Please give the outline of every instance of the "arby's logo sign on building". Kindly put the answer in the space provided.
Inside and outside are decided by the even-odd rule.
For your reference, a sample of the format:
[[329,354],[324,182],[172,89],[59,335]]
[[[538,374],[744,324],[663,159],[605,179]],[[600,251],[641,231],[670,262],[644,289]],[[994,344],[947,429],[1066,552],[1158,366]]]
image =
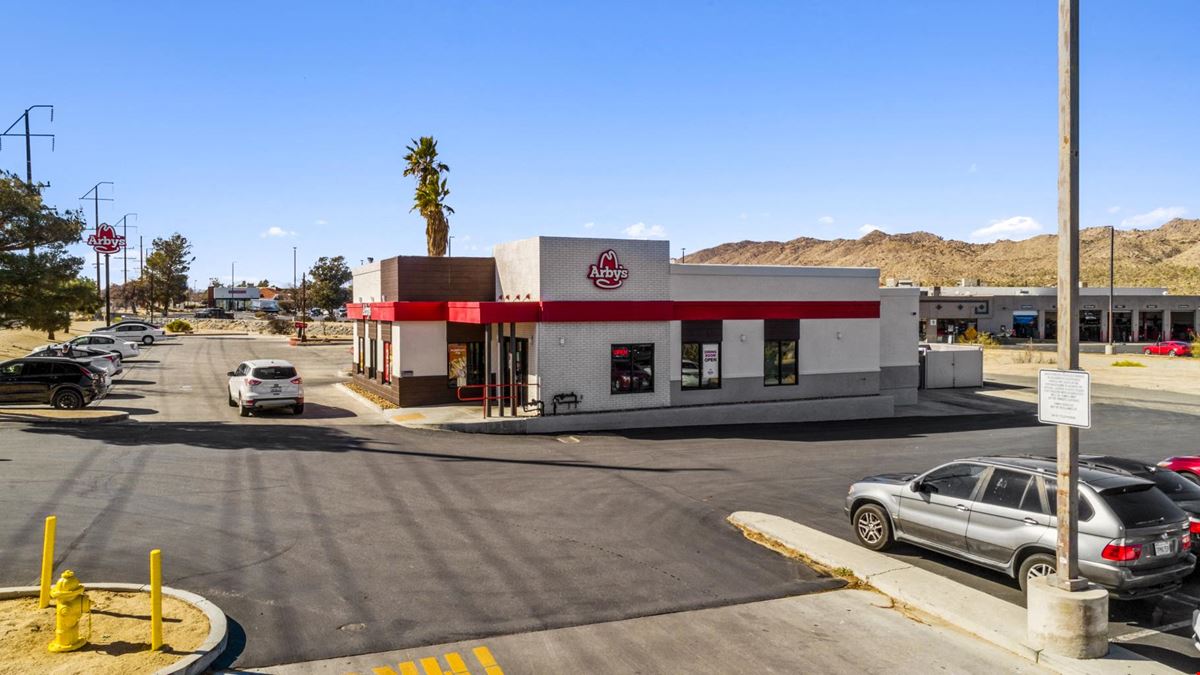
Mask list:
[[88,237],[87,244],[91,247],[98,253],[107,255],[120,252],[125,246],[125,237],[117,234],[114,228],[110,225],[106,223],[101,223],[96,229],[95,233]]
[[597,288],[611,290],[621,287],[629,275],[629,270],[619,262],[618,256],[614,250],[609,249],[600,254],[597,263],[590,265],[587,276]]

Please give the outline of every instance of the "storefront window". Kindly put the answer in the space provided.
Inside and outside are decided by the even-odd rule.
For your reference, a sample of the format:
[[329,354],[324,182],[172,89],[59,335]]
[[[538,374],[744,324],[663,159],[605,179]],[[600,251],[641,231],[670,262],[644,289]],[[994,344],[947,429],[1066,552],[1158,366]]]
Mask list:
[[682,381],[681,385],[683,389],[711,389],[720,388],[720,343],[684,342],[682,346]]
[[480,385],[484,384],[483,369],[483,342],[458,342],[448,344],[448,387],[453,388],[472,385]]
[[618,344],[611,346],[611,393],[616,394],[650,392],[654,391],[654,344]]
[[381,373],[381,379],[382,383],[387,384],[391,382],[392,376],[392,343],[389,341],[383,341],[383,367]]
[[764,386],[791,385],[797,384],[798,378],[798,371],[796,355],[797,349],[797,340],[769,340],[764,343]]

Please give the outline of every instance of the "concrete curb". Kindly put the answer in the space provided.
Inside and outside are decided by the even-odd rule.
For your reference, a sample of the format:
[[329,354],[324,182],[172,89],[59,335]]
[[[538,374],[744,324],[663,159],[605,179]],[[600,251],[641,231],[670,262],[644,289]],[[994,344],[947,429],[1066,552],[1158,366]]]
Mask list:
[[[206,671],[226,648],[228,639],[228,629],[226,617],[222,610],[210,601],[196,594],[163,585],[162,592],[192,605],[204,613],[209,622],[210,627],[209,634],[193,652],[176,663],[156,671],[153,675],[198,675]],[[150,593],[148,584],[109,583],[89,583],[84,585],[88,589]],[[0,588],[0,600],[30,596],[36,597],[40,591],[38,586]]]
[[730,515],[727,520],[752,540],[783,553],[793,553],[831,569],[843,568],[851,570],[855,576],[896,601],[974,635],[1026,659],[1062,673],[1114,674],[1119,673],[1176,673],[1172,669],[1111,643],[1108,654],[1103,659],[1079,660],[1045,654],[1026,645],[1026,611],[1022,608],[941,576],[792,521],[769,514],[739,511]]
[[393,409],[384,408],[376,403],[349,388],[345,383],[334,383],[334,387],[346,395],[354,399],[363,405],[377,412],[386,413],[390,410],[397,410]]
[[74,418],[52,417],[29,413],[23,410],[7,409],[0,409],[0,422],[7,421],[25,422],[38,424],[79,425],[102,424],[129,420],[130,414],[125,411],[102,411],[110,414],[100,416],[78,417]]

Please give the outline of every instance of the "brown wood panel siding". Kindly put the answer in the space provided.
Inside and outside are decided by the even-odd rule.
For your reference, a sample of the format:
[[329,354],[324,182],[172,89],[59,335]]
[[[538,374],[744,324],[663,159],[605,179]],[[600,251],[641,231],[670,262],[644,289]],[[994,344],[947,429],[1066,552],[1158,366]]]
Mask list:
[[[394,287],[384,286],[389,301],[495,301],[495,262],[493,258],[468,258],[464,257],[442,258],[419,256],[402,256],[385,262],[395,261],[397,278]],[[394,299],[391,294],[393,290],[396,294]]]
[[484,338],[484,332],[482,324],[471,324],[452,322],[447,322],[447,343],[475,342],[482,342]]
[[456,388],[448,387],[448,376],[420,376],[400,378],[397,380],[398,384],[399,403],[402,407],[458,403]]
[[380,302],[394,302],[399,300],[399,273],[398,258],[393,257],[380,262],[380,287],[382,296]]
[[383,384],[375,380],[368,378],[366,373],[355,373],[352,378],[355,383],[372,392],[394,403],[399,403],[399,397],[396,385],[399,378],[394,378],[391,384]]

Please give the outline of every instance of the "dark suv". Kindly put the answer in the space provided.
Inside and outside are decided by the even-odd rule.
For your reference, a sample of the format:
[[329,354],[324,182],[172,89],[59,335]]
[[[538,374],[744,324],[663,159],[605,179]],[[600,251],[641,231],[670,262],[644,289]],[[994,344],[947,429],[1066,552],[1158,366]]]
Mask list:
[[200,319],[230,319],[234,318],[232,313],[222,308],[214,307],[207,308],[201,308],[194,313],[193,318]]
[[69,359],[45,357],[26,357],[0,363],[0,403],[48,403],[59,409],[79,409],[101,397],[106,390],[105,377],[102,372],[84,364],[74,362]]

